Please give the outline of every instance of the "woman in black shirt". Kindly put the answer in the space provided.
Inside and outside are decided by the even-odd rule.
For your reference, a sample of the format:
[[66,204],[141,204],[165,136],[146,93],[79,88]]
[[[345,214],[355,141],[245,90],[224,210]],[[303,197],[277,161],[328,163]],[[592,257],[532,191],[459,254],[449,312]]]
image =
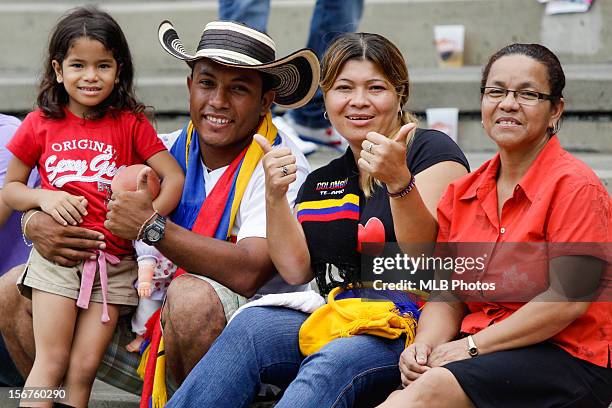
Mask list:
[[[265,151],[267,235],[271,257],[280,275],[290,284],[303,284],[315,278],[323,295],[336,287],[337,299],[355,297],[391,300],[400,310],[414,300],[406,292],[392,291],[381,292],[361,287],[361,252],[367,253],[363,242],[427,243],[435,241],[437,227],[435,211],[439,198],[449,182],[469,172],[467,161],[457,145],[443,133],[431,130],[416,129],[416,120],[402,109],[409,96],[408,72],[401,53],[390,41],[376,34],[357,33],[342,36],[331,45],[323,59],[321,87],[324,94],[327,115],[338,132],[347,140],[349,147],[344,155],[310,174],[300,190],[295,210],[290,209],[285,194],[290,183],[295,182],[296,160],[286,148],[273,149],[255,135]],[[263,383],[275,384],[285,391],[276,407],[370,406],[384,400],[386,394],[401,383],[397,362],[406,342],[406,338],[389,339],[371,335],[358,335],[334,339],[306,358],[300,351],[298,332],[309,314],[287,308],[273,307],[251,307],[235,317],[176,393],[168,406],[247,407]]]

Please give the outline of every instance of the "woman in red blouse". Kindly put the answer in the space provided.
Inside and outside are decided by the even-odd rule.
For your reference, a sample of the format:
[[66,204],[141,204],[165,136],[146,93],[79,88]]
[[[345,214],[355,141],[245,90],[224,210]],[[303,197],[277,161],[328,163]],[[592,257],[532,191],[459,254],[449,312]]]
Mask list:
[[[556,135],[564,106],[563,92],[565,77],[557,57],[545,47],[535,44],[512,44],[492,55],[484,70],[481,82],[482,123],[486,132],[498,147],[497,155],[478,169],[450,185],[438,206],[438,243],[495,242],[495,249],[527,248],[527,243],[543,243],[547,249],[544,290],[514,302],[489,300],[483,292],[474,292],[467,302],[465,290],[455,302],[428,301],[420,318],[415,342],[404,351],[400,359],[404,390],[393,393],[380,407],[388,408],[399,407],[493,407],[608,407],[612,399],[612,370],[610,366],[612,335],[612,307],[610,291],[589,297],[576,286],[587,274],[596,285],[610,277],[610,233],[612,200],[595,174],[585,165],[562,148]],[[535,285],[542,282],[542,275],[534,272],[524,260],[507,264],[504,273],[522,274]],[[497,279],[497,290],[505,290],[504,281]]]

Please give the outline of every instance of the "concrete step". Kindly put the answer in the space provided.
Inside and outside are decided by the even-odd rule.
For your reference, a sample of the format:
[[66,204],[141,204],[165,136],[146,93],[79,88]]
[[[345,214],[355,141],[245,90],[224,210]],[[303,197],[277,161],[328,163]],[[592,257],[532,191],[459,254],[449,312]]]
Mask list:
[[[139,408],[139,396],[129,393],[98,380],[96,380],[93,387],[90,401],[89,408]],[[270,408],[274,406],[274,402],[259,402],[251,404],[250,408]],[[0,408],[3,408],[1,404]]]
[[[417,112],[423,112],[426,108],[441,107],[458,107],[463,113],[480,112],[480,85],[481,67],[470,66],[457,69],[415,68],[410,71],[412,87],[407,109]],[[609,121],[612,114],[612,63],[600,63],[598,64],[569,64],[564,67],[566,75],[566,89],[564,94],[566,102],[566,112],[573,114],[594,114],[599,116],[598,120]],[[186,85],[186,77],[189,73],[185,64],[179,64],[185,72],[151,76],[139,75],[136,80],[138,96],[148,105],[155,107],[156,111],[161,114],[188,112],[188,93]],[[36,98],[36,76],[31,73],[8,73],[0,71],[0,111],[5,112],[26,112],[32,109]],[[173,65],[177,62],[171,60],[166,62]]]
[[[360,30],[384,34],[397,44],[413,67],[436,67],[436,54],[433,42],[433,26],[440,24],[463,24],[466,28],[465,65],[482,65],[491,53],[510,42],[538,42],[546,44],[556,51],[564,63],[593,63],[611,61],[612,51],[612,29],[604,22],[612,20],[612,1],[597,1],[587,14],[544,16],[544,6],[533,0],[514,0],[510,2],[503,0],[366,0]],[[168,18],[176,24],[188,50],[195,48],[204,23],[217,18],[217,0],[167,1],[95,1],[65,0],[59,3],[32,0],[16,1],[1,0],[0,5],[0,22],[8,35],[0,39],[0,53],[15,56],[3,62],[3,70],[30,71],[39,66],[49,31],[59,16],[69,8],[85,3],[98,3],[114,15],[125,30],[140,72],[178,71],[157,44],[156,30],[160,21]],[[284,55],[294,49],[305,45],[314,0],[272,0],[268,32],[277,40],[279,54]]]
[[[417,111],[436,106],[455,106],[464,111],[477,111],[480,68],[491,53],[511,41],[540,42],[549,45],[557,52],[565,66],[568,76],[568,112],[609,112],[612,100],[612,27],[602,22],[612,20],[612,1],[598,1],[587,14],[543,16],[544,6],[532,0],[366,0],[361,30],[381,33],[395,42],[404,53],[410,68],[414,85],[410,108]],[[217,17],[217,0],[169,1],[145,1],[134,0],[127,2],[102,2],[102,6],[115,16],[124,29],[134,56],[139,92],[142,99],[162,112],[179,112],[185,110],[185,87],[186,65],[170,57],[158,46],[156,31],[160,20],[169,19],[175,23],[188,50],[194,49],[205,23]],[[35,98],[35,82],[40,70],[50,29],[61,14],[82,1],[46,2],[0,0],[0,24],[7,35],[0,37],[0,54],[5,56],[0,67],[0,112],[24,112],[31,109]],[[268,32],[277,39],[278,55],[284,55],[305,45],[314,0],[273,0]],[[466,25],[465,69],[436,70],[436,55],[433,43],[433,25],[450,23]]]
[[[139,404],[139,397],[128,393],[97,380],[96,380],[93,385],[91,400],[90,398],[89,408],[138,408]],[[0,408],[16,408],[19,402],[20,401],[10,398],[10,388],[6,387],[0,387]]]
[[[612,115],[598,116],[588,116],[566,115],[563,119],[559,137],[564,147],[574,153],[593,153],[608,154],[612,153]],[[497,147],[484,132],[479,114],[475,115],[460,115],[458,143],[465,152],[497,152]],[[427,122],[423,120],[423,127]],[[612,161],[609,166],[612,170]]]
[[[450,106],[458,108],[462,111],[473,112],[480,112],[480,85],[482,66],[467,66],[456,69],[416,68],[410,71],[412,83],[412,92],[408,104],[408,108],[415,111],[421,111],[433,107]],[[566,76],[566,86],[564,94],[566,104],[565,108],[566,112],[578,113],[583,112],[607,112],[612,115],[612,62],[592,64],[564,64],[563,68]]]
[[[139,396],[129,393],[98,380],[95,380],[89,404],[89,408],[139,408]],[[0,408],[15,408],[18,404],[18,400],[13,400],[9,398],[9,388],[0,388]],[[259,402],[251,405],[251,408],[271,408],[275,404],[271,402]]]
[[544,44],[556,52],[563,63],[586,63],[612,61],[612,31],[607,23],[612,17],[612,2],[600,1],[586,14],[544,16],[544,6],[536,1],[524,0],[501,1],[497,0],[372,0],[365,9],[360,30],[383,34],[399,46],[411,67],[436,67],[436,53],[433,44],[433,26],[444,24],[461,24],[465,26],[465,44],[464,59],[466,65],[483,65],[494,51],[512,42],[535,42]]
[[96,379],[92,390],[92,394],[89,405],[90,408],[138,408],[140,399],[138,395],[131,394]]

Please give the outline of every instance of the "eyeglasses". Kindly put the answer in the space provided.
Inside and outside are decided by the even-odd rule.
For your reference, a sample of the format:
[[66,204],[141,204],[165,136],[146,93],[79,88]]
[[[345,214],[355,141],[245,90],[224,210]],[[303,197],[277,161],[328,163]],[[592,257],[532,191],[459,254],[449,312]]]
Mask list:
[[481,92],[488,101],[494,103],[498,103],[502,101],[507,97],[508,93],[513,93],[513,96],[517,103],[523,105],[532,106],[537,104],[541,100],[552,100],[555,98],[551,95],[529,90],[515,90],[493,87],[482,87]]

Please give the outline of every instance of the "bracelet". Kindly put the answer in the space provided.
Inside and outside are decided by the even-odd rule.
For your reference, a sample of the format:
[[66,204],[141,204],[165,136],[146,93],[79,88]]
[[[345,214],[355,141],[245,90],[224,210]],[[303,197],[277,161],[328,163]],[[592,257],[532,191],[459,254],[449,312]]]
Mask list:
[[405,196],[411,192],[414,189],[415,185],[415,179],[414,175],[412,175],[410,181],[406,187],[400,191],[396,193],[392,193],[387,190],[388,197],[393,198],[401,198]]
[[142,238],[143,231],[144,229],[148,224],[155,216],[159,215],[159,213],[156,209],[151,216],[146,220],[145,221],[140,228],[138,234],[136,238],[136,240],[141,240]]
[[33,243],[31,242],[28,243],[28,239],[26,235],[26,231],[27,225],[28,223],[35,214],[41,212],[40,210],[36,210],[30,214],[26,219],[25,222],[23,221],[25,216],[27,213],[27,211],[23,213],[21,217],[22,233],[22,237],[23,241],[26,246],[31,247],[33,246]]

